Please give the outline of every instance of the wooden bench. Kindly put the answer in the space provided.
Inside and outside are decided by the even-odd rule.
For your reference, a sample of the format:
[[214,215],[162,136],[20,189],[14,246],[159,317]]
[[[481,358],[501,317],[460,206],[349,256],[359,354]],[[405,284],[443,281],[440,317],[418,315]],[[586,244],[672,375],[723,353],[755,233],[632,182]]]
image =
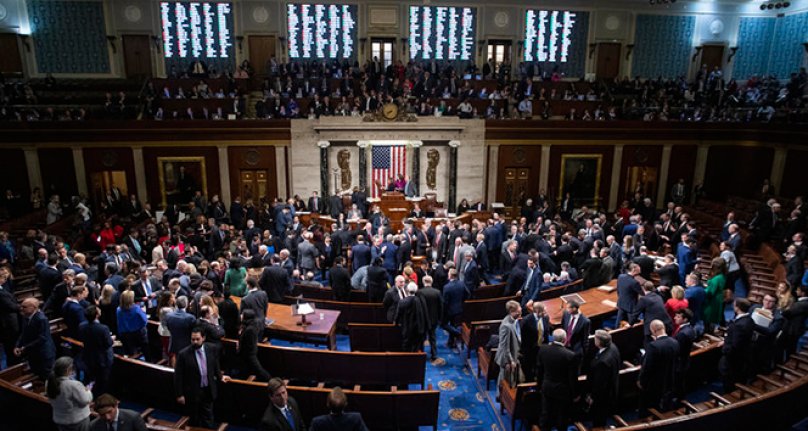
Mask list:
[[541,291],[538,298],[542,301],[559,297],[566,294],[575,292],[580,291],[583,286],[583,279],[579,279],[570,283],[545,290]]
[[[258,360],[270,374],[297,381],[316,384],[320,382],[350,386],[357,385],[395,386],[400,385],[405,387],[410,384],[417,384],[423,387],[426,367],[426,354],[422,352],[343,352],[318,349],[275,346],[259,342],[258,349]],[[222,339],[226,354],[236,355],[236,340]]]
[[477,378],[482,377],[485,382],[486,390],[489,390],[491,381],[497,379],[500,371],[499,365],[497,364],[495,360],[497,349],[495,348],[488,352],[484,347],[481,346],[477,348]]
[[516,299],[516,297],[502,297],[500,298],[474,300],[468,300],[464,302],[463,312],[459,318],[462,323],[461,332],[461,340],[467,348],[467,358],[470,358],[470,354],[479,346],[484,345],[488,342],[490,335],[498,331],[499,324],[506,313],[505,305],[509,300]]
[[507,412],[511,418],[511,430],[516,430],[516,420],[520,420],[524,421],[530,419],[535,423],[541,412],[540,393],[536,382],[519,384],[514,387],[509,384],[506,378],[499,383],[500,409],[501,413]]
[[352,351],[375,352],[395,352],[402,351],[403,346],[401,328],[394,324],[374,324],[348,323],[349,340]]

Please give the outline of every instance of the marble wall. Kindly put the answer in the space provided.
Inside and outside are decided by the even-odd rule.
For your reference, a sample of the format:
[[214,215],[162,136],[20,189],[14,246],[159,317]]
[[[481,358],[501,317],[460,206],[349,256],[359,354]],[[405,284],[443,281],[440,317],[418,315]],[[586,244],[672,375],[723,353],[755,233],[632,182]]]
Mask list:
[[[448,201],[451,192],[449,170],[450,150],[449,141],[459,141],[457,153],[457,179],[456,196],[458,201],[463,198],[478,200],[484,197],[484,180],[487,164],[484,139],[485,125],[484,120],[461,120],[455,117],[439,118],[420,118],[415,123],[397,122],[363,122],[361,118],[325,117],[318,120],[292,120],[289,164],[290,192],[306,197],[314,190],[320,190],[320,177],[321,173],[319,141],[329,141],[329,169],[337,166],[336,158],[340,149],[348,148],[351,152],[352,185],[359,185],[359,148],[350,144],[360,140],[395,140],[420,141],[428,143],[420,148],[420,186],[422,194],[429,191],[426,185],[427,156],[430,148],[439,149],[441,158],[437,174],[436,192],[439,200]],[[329,170],[329,182],[333,184],[333,173]],[[370,170],[370,155],[368,151],[368,179]],[[409,152],[408,161],[413,158]]]

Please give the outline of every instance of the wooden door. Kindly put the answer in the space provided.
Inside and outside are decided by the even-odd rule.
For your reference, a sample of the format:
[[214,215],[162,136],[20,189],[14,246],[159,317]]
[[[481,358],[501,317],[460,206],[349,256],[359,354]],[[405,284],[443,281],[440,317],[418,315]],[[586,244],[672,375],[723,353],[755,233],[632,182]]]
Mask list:
[[507,213],[512,217],[518,217],[520,213],[520,204],[522,199],[528,195],[528,185],[530,177],[530,168],[506,168],[504,181],[505,185],[505,194],[504,203]]
[[272,56],[276,55],[276,37],[268,35],[249,35],[248,39],[249,49],[249,59],[251,64],[255,71],[257,76],[263,76],[270,72],[266,69],[266,65]]
[[22,62],[19,49],[17,34],[5,33],[0,35],[0,50],[3,54],[0,57],[0,72],[7,74],[23,74]]
[[146,35],[123,35],[122,39],[124,58],[126,76],[130,78],[133,77],[139,77],[152,76],[152,65],[150,45],[150,36]]
[[723,71],[724,57],[724,45],[703,45],[701,59],[702,64],[707,66],[708,73],[712,71],[716,68]]
[[613,79],[618,77],[620,73],[621,53],[621,43],[599,43],[597,47],[596,77],[599,79]]
[[268,175],[266,170],[241,170],[240,175],[240,193],[243,203],[251,199],[256,202],[263,197],[267,197],[268,192],[267,183]]

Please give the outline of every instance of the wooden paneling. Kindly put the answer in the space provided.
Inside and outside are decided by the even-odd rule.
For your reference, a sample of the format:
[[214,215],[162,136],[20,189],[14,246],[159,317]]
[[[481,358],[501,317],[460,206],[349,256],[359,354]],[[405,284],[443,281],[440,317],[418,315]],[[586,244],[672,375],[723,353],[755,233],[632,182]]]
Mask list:
[[773,148],[732,145],[718,145],[710,147],[705,174],[704,187],[708,197],[716,199],[723,199],[728,195],[737,195],[745,197],[755,197],[760,189],[763,180],[770,178],[774,152]]
[[[214,147],[185,147],[181,148],[171,147],[166,147],[154,148],[151,147],[143,149],[143,154],[147,187],[149,199],[156,207],[161,205],[162,197],[159,177],[158,158],[163,157],[204,157],[206,174],[207,196],[209,200],[214,195],[219,195],[221,190],[220,181],[220,176],[218,158],[218,150]],[[200,189],[203,185],[199,183]]]
[[[648,177],[646,180],[649,190],[645,195],[655,199],[659,182],[659,169],[661,164],[662,150],[661,146],[643,145],[625,145],[623,149],[622,162],[620,169],[620,180],[619,187],[618,202],[632,197],[634,184],[628,184],[629,178],[629,169],[633,167],[643,167],[648,168],[647,173]],[[626,193],[627,188],[630,190]]]
[[0,171],[0,190],[4,195],[6,190],[12,190],[15,194],[19,194],[23,199],[27,201],[30,192],[30,188],[26,166],[24,152],[20,149],[0,149],[0,161],[2,159],[3,167]]
[[277,171],[275,147],[268,146],[244,147],[228,147],[228,153],[229,179],[231,187],[231,195],[233,198],[239,194],[240,186],[240,174],[241,170],[266,170],[268,174],[267,181],[267,186],[268,194],[272,197],[278,196],[277,183],[278,173]]
[[688,199],[689,199],[694,185],[692,180],[695,171],[698,149],[697,145],[675,145],[672,147],[666,195],[666,201],[670,199],[670,192],[674,184],[679,178],[683,178],[685,181]]
[[723,63],[725,46],[721,45],[704,45],[702,50],[701,61],[702,65],[707,65],[708,72],[713,71],[716,66],[719,70],[723,70]]
[[610,190],[613,160],[613,148],[610,146],[559,145],[554,145],[551,149],[548,188],[548,196],[559,198],[558,194],[560,185],[561,165],[562,155],[567,154],[597,154],[602,155],[599,195],[601,198],[601,205],[605,206],[608,202]]
[[793,150],[789,150],[787,154],[786,162],[780,190],[775,190],[779,196],[794,197],[800,195],[805,197],[808,190],[808,186],[806,183],[806,167],[808,167],[808,151]]
[[527,184],[527,192],[530,198],[538,195],[539,177],[540,175],[539,168],[541,160],[541,145],[504,145],[499,147],[499,153],[497,173],[498,177],[497,179],[496,202],[502,202],[505,197],[505,173],[507,168],[530,168],[530,172]]
[[152,76],[151,47],[150,35],[123,35],[122,40],[125,68],[127,77]]
[[22,61],[19,49],[18,38],[17,34],[5,33],[0,35],[0,57],[0,73],[22,74],[23,72]]
[[114,171],[122,171],[126,173],[127,192],[130,194],[137,194],[133,154],[131,148],[121,147],[112,147],[108,148],[85,148],[83,152],[85,164],[86,176],[86,180],[91,194],[93,193],[92,186],[92,174],[97,172]]
[[64,199],[78,195],[78,189],[76,175],[72,150],[68,148],[44,148],[38,150],[41,176],[46,193],[43,195],[49,195],[52,193],[57,193]]

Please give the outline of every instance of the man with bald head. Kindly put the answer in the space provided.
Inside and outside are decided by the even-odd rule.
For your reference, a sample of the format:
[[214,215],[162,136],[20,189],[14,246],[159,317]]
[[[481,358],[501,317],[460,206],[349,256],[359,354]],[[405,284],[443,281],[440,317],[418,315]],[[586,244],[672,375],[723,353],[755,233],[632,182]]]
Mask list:
[[406,290],[406,278],[402,274],[395,277],[395,285],[384,293],[383,304],[388,322],[392,323],[394,322],[399,301],[409,296],[408,292]]
[[35,298],[27,298],[21,303],[22,324],[21,333],[14,350],[14,356],[27,358],[31,371],[43,380],[46,380],[53,367],[55,359],[55,346],[52,339],[48,319],[43,312],[39,310],[40,302]]
[[653,408],[666,412],[670,406],[670,400],[674,390],[676,370],[676,361],[679,354],[679,344],[677,340],[667,335],[664,323],[659,320],[652,320],[649,327],[653,341],[647,344],[637,385],[640,390],[640,413],[641,417],[648,414],[648,409]]

